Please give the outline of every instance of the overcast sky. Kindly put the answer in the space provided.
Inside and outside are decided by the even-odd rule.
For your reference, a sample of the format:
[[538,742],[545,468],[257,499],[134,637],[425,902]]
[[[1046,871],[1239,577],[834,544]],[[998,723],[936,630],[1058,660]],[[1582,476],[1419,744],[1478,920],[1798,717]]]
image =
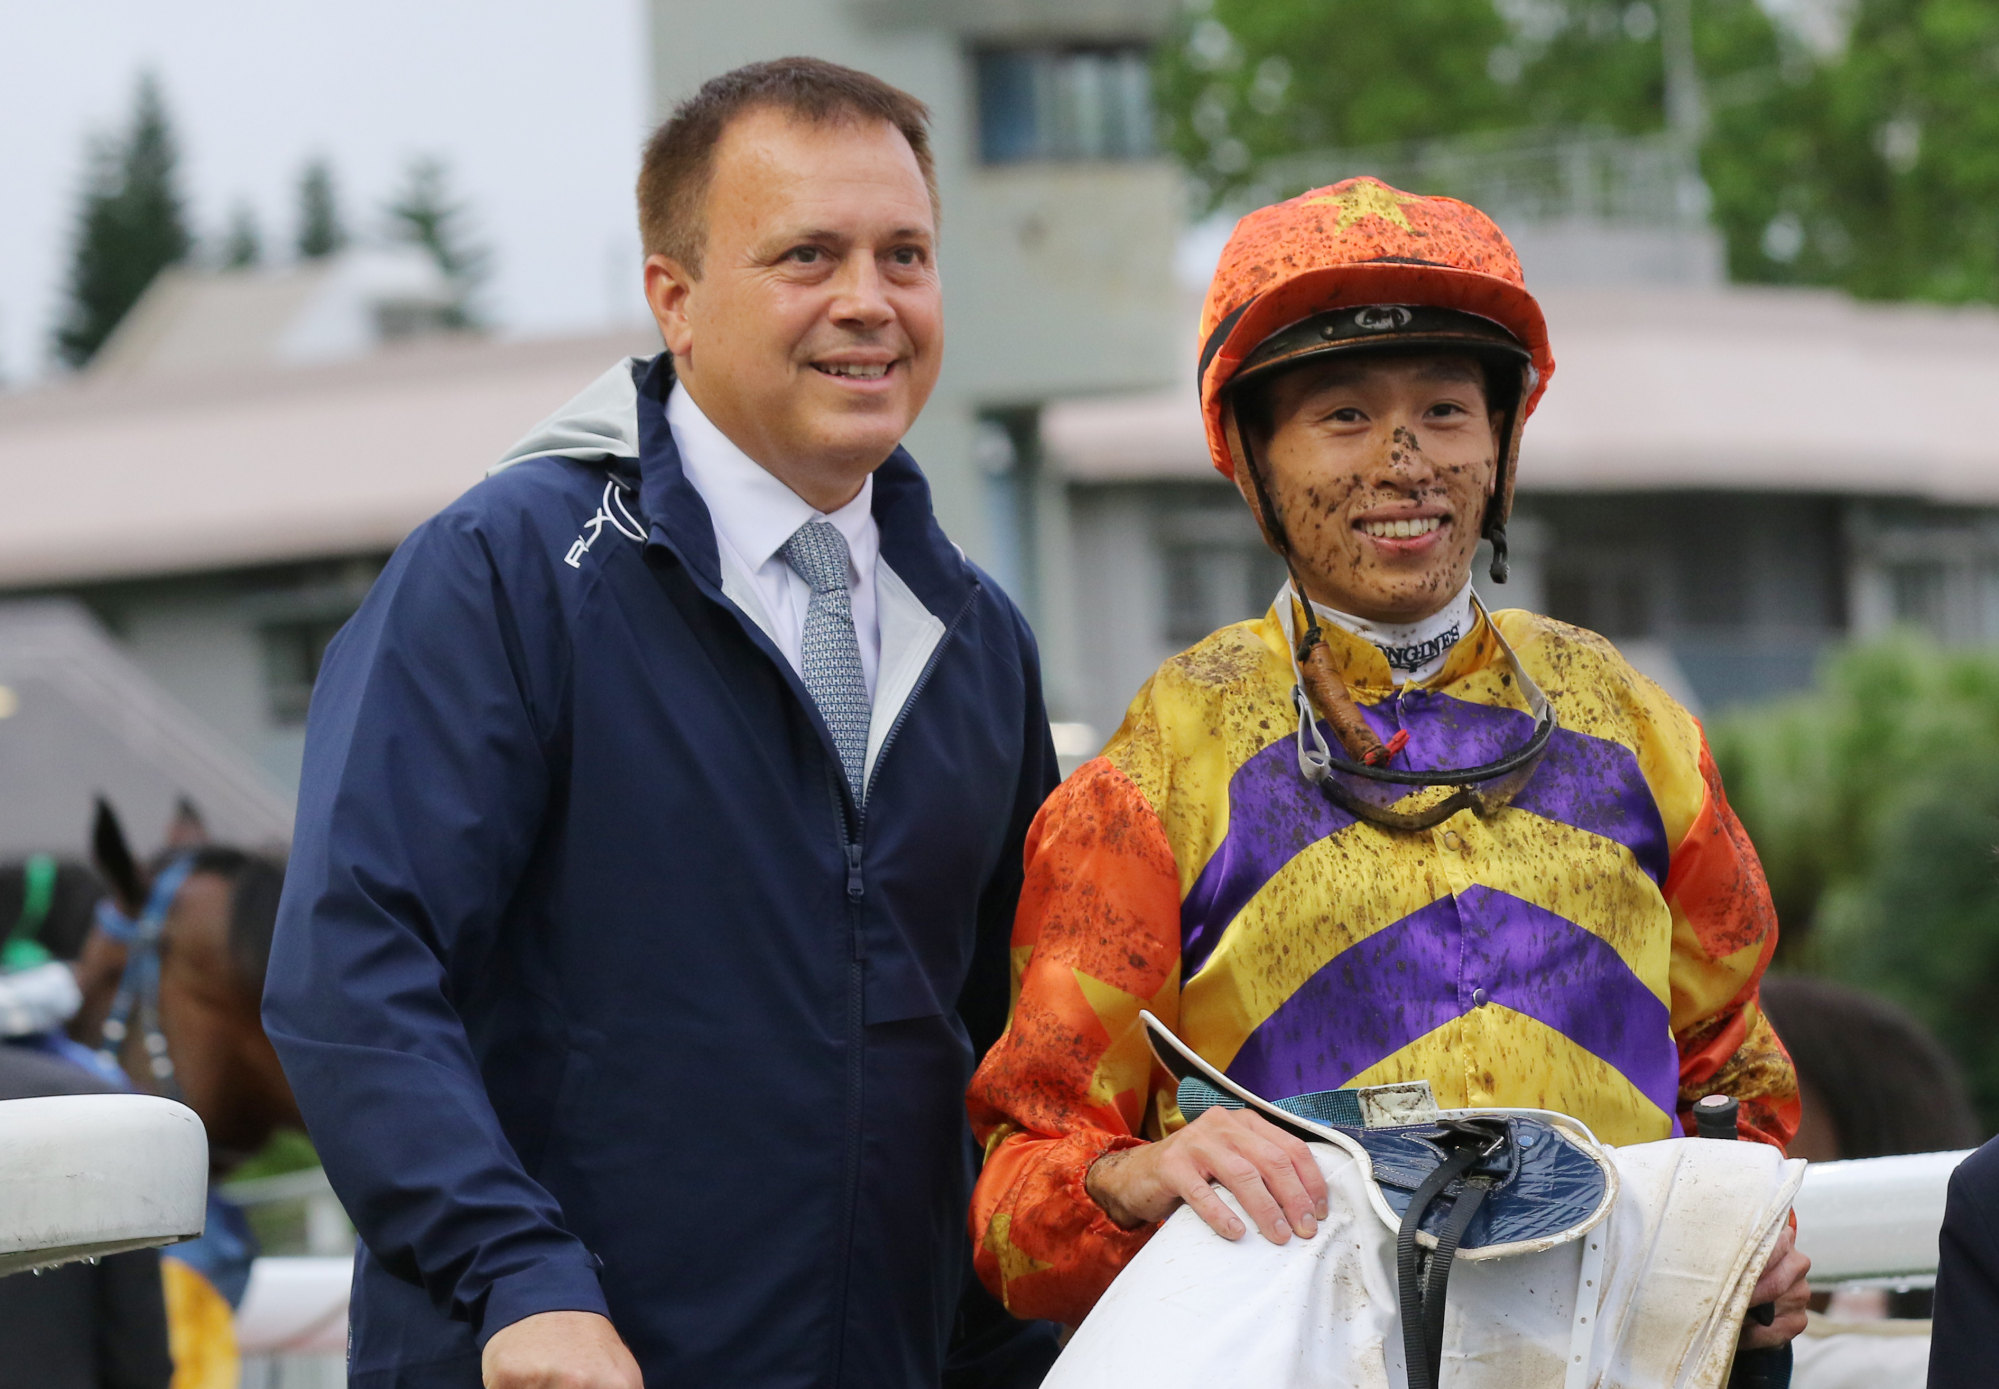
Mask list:
[[290,253],[298,170],[313,153],[331,159],[350,231],[370,234],[412,156],[442,156],[496,258],[488,302],[505,331],[521,335],[586,330],[642,314],[630,191],[647,117],[641,0],[53,0],[0,3],[0,381],[16,386],[47,369],[50,328],[59,310],[87,139],[126,128],[140,72],[158,74],[180,143],[184,192],[197,236],[217,242],[236,202],[254,208],[268,252]]

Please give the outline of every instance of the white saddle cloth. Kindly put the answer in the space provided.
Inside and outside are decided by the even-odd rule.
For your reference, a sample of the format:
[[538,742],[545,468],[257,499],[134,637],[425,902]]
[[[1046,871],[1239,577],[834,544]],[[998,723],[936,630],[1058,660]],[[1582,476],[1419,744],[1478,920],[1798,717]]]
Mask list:
[[[1751,1290],[1783,1227],[1805,1166],[1762,1144],[1681,1139],[1607,1150],[1619,1176],[1618,1195],[1607,1219],[1581,1238],[1536,1253],[1456,1263],[1449,1280],[1441,1378],[1446,1389],[1719,1389],[1725,1382]],[[1405,1382],[1395,1269],[1395,1237],[1369,1204],[1369,1178],[1345,1149],[1313,1145],[1328,1184],[1331,1215],[1313,1239],[1275,1246],[1253,1231],[1238,1242],[1224,1241],[1185,1207],[1170,1217],[1083,1322],[1043,1384],[1048,1389],[1401,1389]],[[1587,1244],[1602,1261],[1579,1311],[1595,1324],[1578,1324],[1578,1292]],[[1586,1347],[1587,1363],[1572,1367],[1573,1347]]]

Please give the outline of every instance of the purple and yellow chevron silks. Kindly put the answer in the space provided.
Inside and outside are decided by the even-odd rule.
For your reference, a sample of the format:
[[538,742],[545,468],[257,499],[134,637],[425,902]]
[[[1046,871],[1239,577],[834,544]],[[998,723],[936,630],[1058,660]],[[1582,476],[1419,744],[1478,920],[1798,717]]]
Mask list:
[[[1145,1239],[1112,1223],[1088,1193],[1084,1175],[1105,1153],[1171,1135],[1185,1120],[1138,1036],[1137,1010],[1148,1006],[1207,1060],[1267,1095],[1424,1079],[1446,1106],[1542,1106],[1573,1115],[1610,1143],[1646,1143],[1674,1133],[1682,1095],[1722,1092],[1743,1100],[1745,1135],[1781,1145],[1796,1128],[1797,1103],[1788,1060],[1755,1006],[1755,985],[1774,943],[1774,918],[1752,847],[1728,808],[1697,723],[1596,636],[1516,610],[1491,619],[1560,712],[1562,726],[1533,779],[1504,811],[1461,812],[1428,831],[1391,831],[1353,820],[1299,774],[1291,732],[1293,667],[1279,614],[1221,630],[1165,665],[1140,693],[1109,747],[1050,797],[1029,837],[1013,943],[1019,990],[1007,1031],[983,1062],[967,1096],[975,1132],[988,1151],[972,1206],[981,1275],[1017,1315],[1080,1320]],[[1456,649],[1434,682],[1362,707],[1379,735],[1408,730],[1407,766],[1462,767],[1496,760],[1531,731],[1497,644],[1480,633]],[[1325,640],[1362,698],[1378,693],[1388,673],[1377,652],[1331,626]]]
[[1502,891],[1475,887],[1437,900],[1339,953],[1255,1029],[1227,1068],[1230,1075],[1257,1093],[1286,1096],[1342,1086],[1377,1062],[1473,1009],[1494,1004],[1537,1020],[1613,1067],[1666,1114],[1674,1112],[1678,1081],[1678,1056],[1666,1007],[1608,942],[1573,922]]
[[[1245,761],[1230,778],[1228,831],[1182,901],[1183,978],[1196,975],[1241,910],[1289,860],[1316,843],[1353,825],[1355,819],[1300,775],[1293,739],[1281,738]],[[1654,797],[1631,750],[1619,743],[1559,728],[1531,781],[1513,800],[1511,811],[1530,813],[1624,844],[1647,876],[1663,888],[1672,851]],[[1421,688],[1363,708],[1364,715],[1384,741],[1405,729],[1411,738],[1399,765],[1416,770],[1490,763],[1521,745],[1532,733],[1532,718],[1518,710],[1477,704]],[[1383,833],[1364,826],[1360,833]]]

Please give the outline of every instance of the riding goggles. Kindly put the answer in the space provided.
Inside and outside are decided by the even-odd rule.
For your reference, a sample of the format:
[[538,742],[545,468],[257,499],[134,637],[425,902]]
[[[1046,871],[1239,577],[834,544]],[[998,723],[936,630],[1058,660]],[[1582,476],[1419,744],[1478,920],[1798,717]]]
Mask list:
[[[1505,808],[1532,779],[1559,724],[1553,706],[1526,671],[1475,595],[1471,598],[1475,616],[1490,631],[1535,724],[1528,738],[1517,748],[1484,765],[1416,772],[1368,765],[1335,754],[1323,732],[1305,689],[1298,663],[1292,615],[1293,592],[1288,585],[1279,596],[1279,614],[1292,654],[1295,681],[1293,695],[1299,714],[1297,742],[1300,773],[1349,814],[1380,827],[1402,830],[1426,830],[1468,808],[1483,819]],[[1425,790],[1451,788],[1435,798],[1404,805]]]

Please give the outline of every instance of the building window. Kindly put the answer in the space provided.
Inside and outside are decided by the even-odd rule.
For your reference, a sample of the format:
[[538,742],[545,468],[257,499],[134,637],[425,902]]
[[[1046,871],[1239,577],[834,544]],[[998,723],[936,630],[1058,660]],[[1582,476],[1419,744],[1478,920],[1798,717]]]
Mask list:
[[1148,55],[1140,46],[1090,48],[1022,48],[987,50],[976,55],[980,154],[984,162],[996,165],[1032,161],[1127,160],[1149,158],[1155,151]]
[[1945,564],[1931,562],[1909,562],[1890,565],[1887,570],[1891,610],[1894,622],[1922,628],[1941,640],[1960,635],[1952,631],[1949,597],[1950,575]]
[[280,725],[295,725],[303,723],[327,646],[344,624],[345,617],[293,620],[267,624],[261,630],[264,658],[267,705],[272,719]]
[[1613,639],[1629,639],[1653,636],[1658,625],[1652,598],[1657,585],[1649,565],[1606,553],[1557,555],[1550,560],[1545,577],[1545,602],[1549,616]]
[[1254,538],[1236,542],[1180,539],[1168,541],[1161,550],[1165,579],[1166,638],[1175,648],[1187,647],[1225,626],[1263,615],[1284,579],[1281,562]]

